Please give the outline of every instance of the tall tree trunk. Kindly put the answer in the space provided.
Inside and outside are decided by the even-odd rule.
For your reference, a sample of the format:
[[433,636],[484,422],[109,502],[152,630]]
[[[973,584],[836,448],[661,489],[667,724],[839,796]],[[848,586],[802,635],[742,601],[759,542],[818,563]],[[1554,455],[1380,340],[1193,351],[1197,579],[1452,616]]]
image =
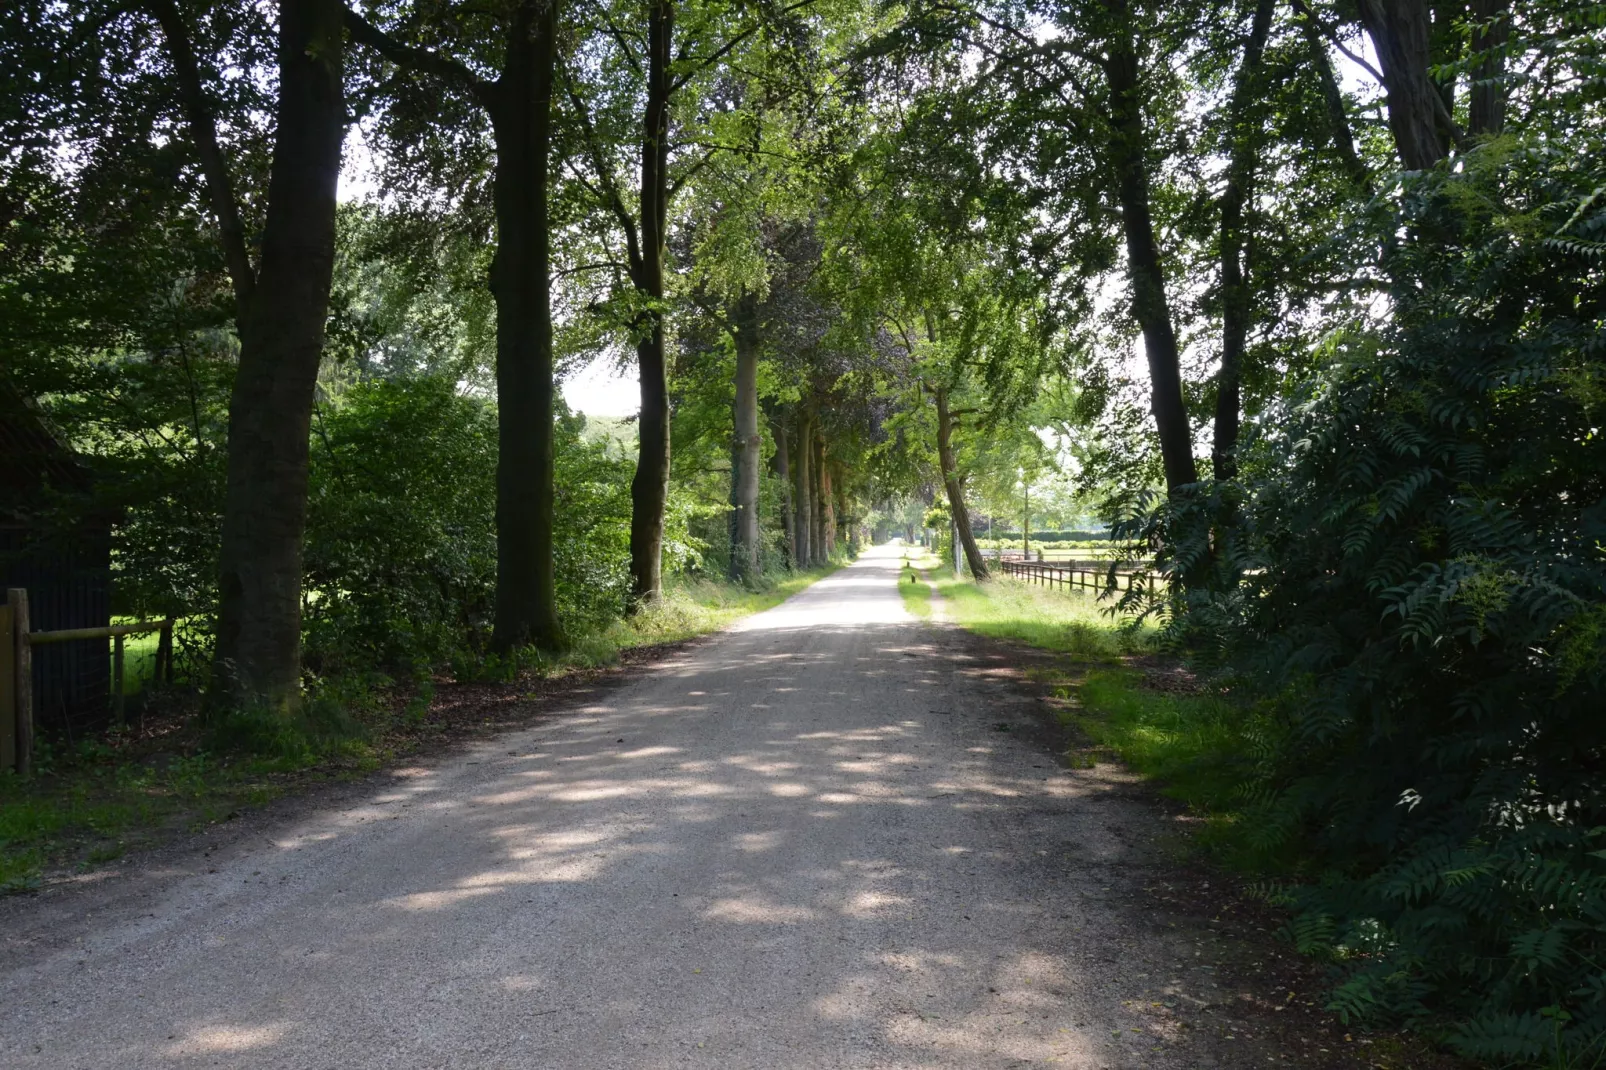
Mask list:
[[548,194],[557,0],[526,0],[515,11],[508,30],[504,67],[489,100],[497,153],[494,194],[498,245],[490,277],[497,310],[498,465],[496,478],[497,576],[493,648],[503,652],[528,643],[551,648],[563,643],[556,611],[553,554],[554,460],[553,403],[554,399]]
[[979,581],[989,579],[990,571],[975,542],[964,497],[962,479],[957,472],[952,440],[953,418],[950,413],[946,387],[932,390],[936,406],[939,465],[955,528],[962,546],[965,559],[975,579]]
[[279,92],[260,267],[240,321],[240,359],[231,399],[226,484],[220,555],[220,601],[214,673],[217,698],[240,707],[265,708],[288,715],[300,705],[301,590],[311,415],[322,351],[334,259],[336,196],[346,118],[343,84],[344,34],[341,5],[331,0],[281,0],[279,7]]
[[1402,161],[1408,170],[1427,170],[1447,156],[1449,145],[1438,115],[1444,103],[1428,74],[1432,55],[1432,27],[1428,0],[1359,0],[1361,18],[1371,38],[1382,68],[1391,130]]
[[857,553],[857,539],[854,525],[849,515],[848,503],[845,489],[846,485],[843,467],[840,462],[832,462],[833,512],[838,539],[847,541],[849,553]]
[[825,447],[823,430],[817,417],[811,423],[810,459],[811,473],[810,491],[811,495],[811,514],[815,525],[811,539],[813,554],[813,563],[817,566],[827,563],[829,556],[826,497],[823,491],[828,478],[825,469]]
[[784,418],[771,421],[776,441],[776,452],[775,457],[776,475],[782,490],[782,521],[788,567],[796,569],[799,565],[797,545],[795,505],[792,483],[790,455],[790,437]]
[[1294,0],[1292,5],[1305,38],[1308,52],[1328,114],[1330,136],[1346,172],[1357,188],[1369,194],[1371,190],[1371,176],[1356,148],[1349,118],[1327,47],[1315,18],[1303,0]]
[[348,8],[341,11],[347,30],[357,39],[400,67],[438,79],[485,107],[491,120],[497,155],[493,194],[498,244],[489,282],[497,308],[498,455],[496,521],[498,536],[497,589],[492,644],[501,652],[526,643],[547,647],[561,646],[563,639],[556,613],[553,559],[553,406],[554,400],[548,192],[550,182],[551,106],[556,60],[555,45],[559,0],[517,0],[509,6],[502,68],[495,82],[484,81],[457,60],[394,39]]
[[1276,0],[1258,0],[1229,109],[1232,146],[1221,210],[1220,254],[1223,310],[1222,360],[1217,382],[1213,450],[1213,470],[1216,480],[1229,480],[1237,477],[1236,449],[1239,436],[1241,412],[1241,372],[1251,317],[1248,244],[1244,216],[1245,206],[1254,190],[1260,125],[1258,118],[1251,124],[1249,113],[1258,96],[1265,48]]
[[834,479],[834,464],[822,458],[820,469],[820,483],[822,504],[824,557],[828,560],[833,556],[837,548],[838,538],[838,515]]
[[632,513],[630,537],[631,604],[633,608],[659,599],[662,591],[662,542],[670,469],[670,419],[662,303],[664,296],[664,251],[668,195],[667,166],[674,5],[672,0],[651,0],[648,9],[646,105],[641,153],[640,211],[640,260],[634,285],[652,305],[638,326],[644,332],[637,346],[641,400],[638,465],[631,486]]
[[1169,310],[1163,267],[1150,211],[1150,185],[1147,156],[1149,145],[1142,113],[1143,92],[1128,0],[1105,0],[1114,23],[1105,66],[1110,88],[1111,149],[1121,208],[1134,313],[1142,331],[1151,382],[1151,407],[1155,418],[1168,491],[1197,481],[1190,426],[1181,387],[1179,349]]
[[1497,136],[1503,131],[1506,103],[1504,47],[1509,37],[1510,25],[1510,0],[1472,0],[1471,11],[1474,27],[1470,45],[1472,53],[1481,57],[1473,72],[1473,81],[1470,96],[1468,134],[1475,136]]
[[796,484],[796,513],[795,526],[797,559],[800,567],[808,568],[814,565],[812,493],[813,418],[807,409],[800,408],[798,414],[796,451],[797,457],[794,473]]
[[731,577],[748,583],[755,579],[759,571],[759,527],[758,516],[761,440],[758,429],[758,399],[757,386],[758,340],[757,298],[749,292],[738,300],[734,315],[736,356],[732,484],[734,531],[731,558]]

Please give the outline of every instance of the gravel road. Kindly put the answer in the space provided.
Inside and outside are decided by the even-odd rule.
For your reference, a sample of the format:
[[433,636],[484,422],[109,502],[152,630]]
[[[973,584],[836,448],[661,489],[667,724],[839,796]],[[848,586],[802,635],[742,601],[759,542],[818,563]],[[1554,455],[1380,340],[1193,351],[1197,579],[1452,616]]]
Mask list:
[[1061,768],[1043,746],[1007,728],[1029,699],[953,655],[960,637],[907,616],[897,592],[898,551],[883,547],[776,608],[537,724],[461,749],[433,764],[390,771],[353,799],[257,829],[208,854],[200,847],[95,885],[6,903],[0,915],[0,1065],[7,1068],[242,1067],[307,1068],[827,1068],[1184,1067],[1237,1064],[1205,1050],[1202,1037],[1135,1014],[1130,1005],[1152,990],[1190,998],[1194,950],[1168,939],[1133,906],[1155,815],[1111,774]]

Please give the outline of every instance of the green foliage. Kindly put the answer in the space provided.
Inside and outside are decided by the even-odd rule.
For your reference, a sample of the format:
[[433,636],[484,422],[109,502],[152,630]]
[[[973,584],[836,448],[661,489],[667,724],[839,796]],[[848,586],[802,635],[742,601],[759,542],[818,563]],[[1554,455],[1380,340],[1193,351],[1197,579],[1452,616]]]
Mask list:
[[[321,413],[315,427],[307,551],[307,662],[312,672],[335,675],[375,668],[406,671],[480,649],[488,638],[496,569],[495,496],[496,432],[494,408],[439,376],[363,381],[345,392],[331,411]],[[628,550],[628,462],[609,453],[606,443],[582,441],[583,419],[563,417],[556,432],[556,528],[563,533],[554,556],[560,613],[575,634],[601,628],[623,611]],[[669,533],[671,548],[684,545],[684,517]]]
[[[1206,492],[1172,504],[1162,527],[1169,573],[1187,589],[1178,628],[1219,638],[1244,690],[1264,697],[1282,729],[1248,786],[1263,799],[1256,822],[1313,854],[1326,875],[1296,894],[1301,926],[1322,918],[1325,945],[1346,973],[1332,1004],[1344,1017],[1433,1021],[1464,1054],[1500,1062],[1581,1059],[1606,1047],[1606,724],[1606,649],[1600,624],[1606,596],[1606,443],[1599,432],[1606,275],[1599,261],[1557,237],[1606,234],[1603,157],[1536,143],[1495,143],[1465,157],[1462,169],[1414,178],[1402,192],[1402,239],[1391,253],[1393,316],[1377,325],[1358,324],[1333,336],[1325,367],[1277,408],[1250,447],[1244,493]],[[1243,512],[1235,538],[1208,540],[1229,507]]]

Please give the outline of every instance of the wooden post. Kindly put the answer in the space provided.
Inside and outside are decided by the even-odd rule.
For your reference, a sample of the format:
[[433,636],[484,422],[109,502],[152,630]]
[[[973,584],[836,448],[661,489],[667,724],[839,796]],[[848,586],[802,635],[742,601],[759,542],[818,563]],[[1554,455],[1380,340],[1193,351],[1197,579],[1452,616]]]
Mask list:
[[125,670],[125,638],[121,633],[113,637],[114,646],[113,659],[113,707],[115,722],[121,728],[125,723],[125,698],[124,694]]
[[19,774],[26,775],[31,772],[34,734],[32,689],[31,652],[28,636],[30,630],[27,589],[13,588],[7,591],[7,601],[11,612],[14,686],[16,769]]
[[173,630],[174,622],[171,617],[162,622],[162,628],[159,634],[159,640],[156,660],[155,673],[156,682],[165,686],[171,686],[173,678]]
[[16,708],[15,649],[11,607],[9,603],[0,606],[0,770],[14,770],[16,763]]

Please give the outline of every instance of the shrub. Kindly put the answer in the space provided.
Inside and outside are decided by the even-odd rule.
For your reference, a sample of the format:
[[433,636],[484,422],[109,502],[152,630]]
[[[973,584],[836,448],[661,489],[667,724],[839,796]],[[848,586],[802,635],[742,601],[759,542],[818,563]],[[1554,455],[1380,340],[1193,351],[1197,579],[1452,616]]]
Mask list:
[[[337,409],[321,414],[315,428],[307,542],[307,663],[314,672],[338,674],[375,668],[405,670],[478,651],[489,637],[496,570],[495,494],[496,412],[487,401],[459,393],[454,382],[441,376],[364,381],[345,392]],[[622,612],[627,582],[630,463],[580,439],[583,419],[559,415],[555,439],[557,544],[554,553],[560,619],[575,633],[599,628]]]
[[1332,338],[1325,370],[1264,419],[1246,449],[1243,505],[1231,488],[1203,488],[1159,518],[1168,540],[1167,571],[1185,587],[1191,636],[1217,635],[1245,684],[1275,716],[1279,739],[1247,789],[1271,838],[1302,841],[1322,876],[1297,894],[1294,931],[1304,949],[1330,955],[1344,971],[1332,1005],[1346,1017],[1430,1021],[1464,1054],[1499,1061],[1595,1059],[1606,1049],[1606,445],[1600,430],[1606,348],[1606,155],[1496,142],[1469,155],[1460,173],[1424,175],[1407,184],[1388,266],[1393,313],[1381,326],[1362,322]]

